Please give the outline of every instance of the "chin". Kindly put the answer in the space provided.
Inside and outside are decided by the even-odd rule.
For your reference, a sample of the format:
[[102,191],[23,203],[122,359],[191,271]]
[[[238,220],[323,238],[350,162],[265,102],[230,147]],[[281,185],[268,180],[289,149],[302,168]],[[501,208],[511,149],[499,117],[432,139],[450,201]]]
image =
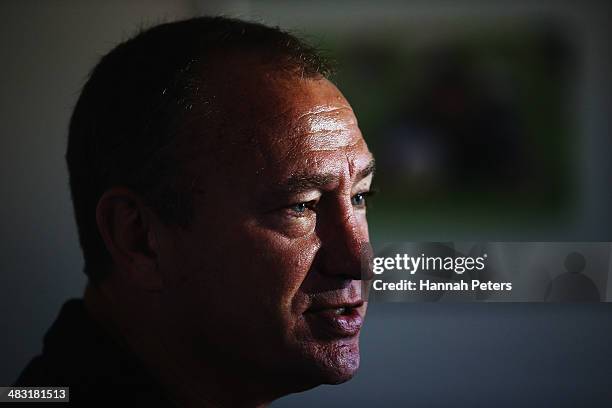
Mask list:
[[327,376],[328,380],[325,384],[339,384],[350,380],[356,373],[360,364],[360,356],[358,342],[353,345],[342,345],[335,348],[333,357],[328,360],[329,365],[328,369],[329,371]]
[[309,366],[311,388],[318,385],[327,384],[341,384],[353,378],[359,368],[360,360],[359,346],[358,339],[350,341],[343,340],[314,344],[310,352],[311,360]]
[[321,341],[313,340],[301,343],[297,350],[283,358],[285,363],[283,369],[276,372],[275,379],[278,388],[278,397],[311,389],[321,385],[335,385],[343,383],[353,378],[357,371],[360,363],[359,343],[357,335],[354,339],[345,339]]

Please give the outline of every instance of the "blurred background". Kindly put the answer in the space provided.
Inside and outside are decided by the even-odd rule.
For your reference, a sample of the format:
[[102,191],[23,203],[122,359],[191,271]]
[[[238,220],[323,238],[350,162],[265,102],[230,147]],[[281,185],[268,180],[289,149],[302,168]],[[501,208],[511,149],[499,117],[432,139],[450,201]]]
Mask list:
[[[70,201],[64,155],[69,116],[88,73],[102,55],[144,26],[201,14],[223,14],[287,28],[325,50],[340,66],[335,81],[351,103],[379,166],[375,183],[380,191],[368,212],[373,242],[421,240],[552,241],[612,241],[612,139],[609,126],[612,113],[612,6],[606,1],[334,1],[118,1],[57,0],[49,2],[5,0],[0,5],[1,90],[0,95],[0,182],[3,204],[0,208],[0,311],[2,318],[0,385],[10,385],[29,359],[40,350],[42,337],[67,298],[81,296],[85,281]],[[274,406],[366,406],[383,402],[388,406],[533,406],[610,406],[612,369],[612,307],[608,304],[465,304],[376,304],[370,309],[362,340],[362,368],[354,380],[341,386],[323,387],[279,400]]]

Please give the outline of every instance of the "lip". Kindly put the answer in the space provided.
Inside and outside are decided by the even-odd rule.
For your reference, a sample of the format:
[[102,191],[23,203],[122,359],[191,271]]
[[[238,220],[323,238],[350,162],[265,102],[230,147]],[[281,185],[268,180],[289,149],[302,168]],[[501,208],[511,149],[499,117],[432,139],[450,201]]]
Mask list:
[[315,313],[320,311],[329,310],[333,310],[341,308],[354,309],[361,307],[364,303],[364,301],[360,299],[353,301],[332,302],[321,300],[314,302],[306,311],[306,313]]
[[364,302],[360,300],[361,301],[330,304],[320,304],[314,305],[303,314],[308,322],[314,334],[318,336],[330,339],[352,337],[356,336],[360,331],[363,323],[363,319],[360,309]]

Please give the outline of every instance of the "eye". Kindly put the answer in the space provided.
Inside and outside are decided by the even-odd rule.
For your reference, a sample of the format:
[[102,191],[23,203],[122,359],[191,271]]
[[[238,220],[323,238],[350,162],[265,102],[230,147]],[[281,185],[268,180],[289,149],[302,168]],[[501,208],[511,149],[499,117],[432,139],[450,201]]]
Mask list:
[[307,203],[299,203],[290,207],[291,210],[297,213],[304,213],[308,208],[308,207]]
[[360,208],[365,208],[367,205],[367,197],[372,195],[373,194],[370,190],[370,192],[364,192],[355,194],[351,199],[351,202],[353,206]]
[[311,201],[307,202],[302,202],[294,204],[286,208],[293,214],[291,215],[293,215],[297,217],[306,216],[308,212],[315,209],[316,201]]

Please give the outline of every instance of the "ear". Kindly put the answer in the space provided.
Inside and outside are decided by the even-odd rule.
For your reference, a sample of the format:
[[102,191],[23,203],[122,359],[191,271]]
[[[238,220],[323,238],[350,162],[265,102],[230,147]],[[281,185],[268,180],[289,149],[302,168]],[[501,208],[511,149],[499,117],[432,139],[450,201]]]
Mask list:
[[146,206],[139,195],[124,187],[116,187],[108,190],[104,193],[98,202],[96,210],[96,219],[99,231],[115,265],[113,273],[117,273],[121,278],[126,279],[128,283],[149,291],[156,291],[161,290],[163,281],[158,266],[159,253],[160,249],[156,237],[157,216]]

